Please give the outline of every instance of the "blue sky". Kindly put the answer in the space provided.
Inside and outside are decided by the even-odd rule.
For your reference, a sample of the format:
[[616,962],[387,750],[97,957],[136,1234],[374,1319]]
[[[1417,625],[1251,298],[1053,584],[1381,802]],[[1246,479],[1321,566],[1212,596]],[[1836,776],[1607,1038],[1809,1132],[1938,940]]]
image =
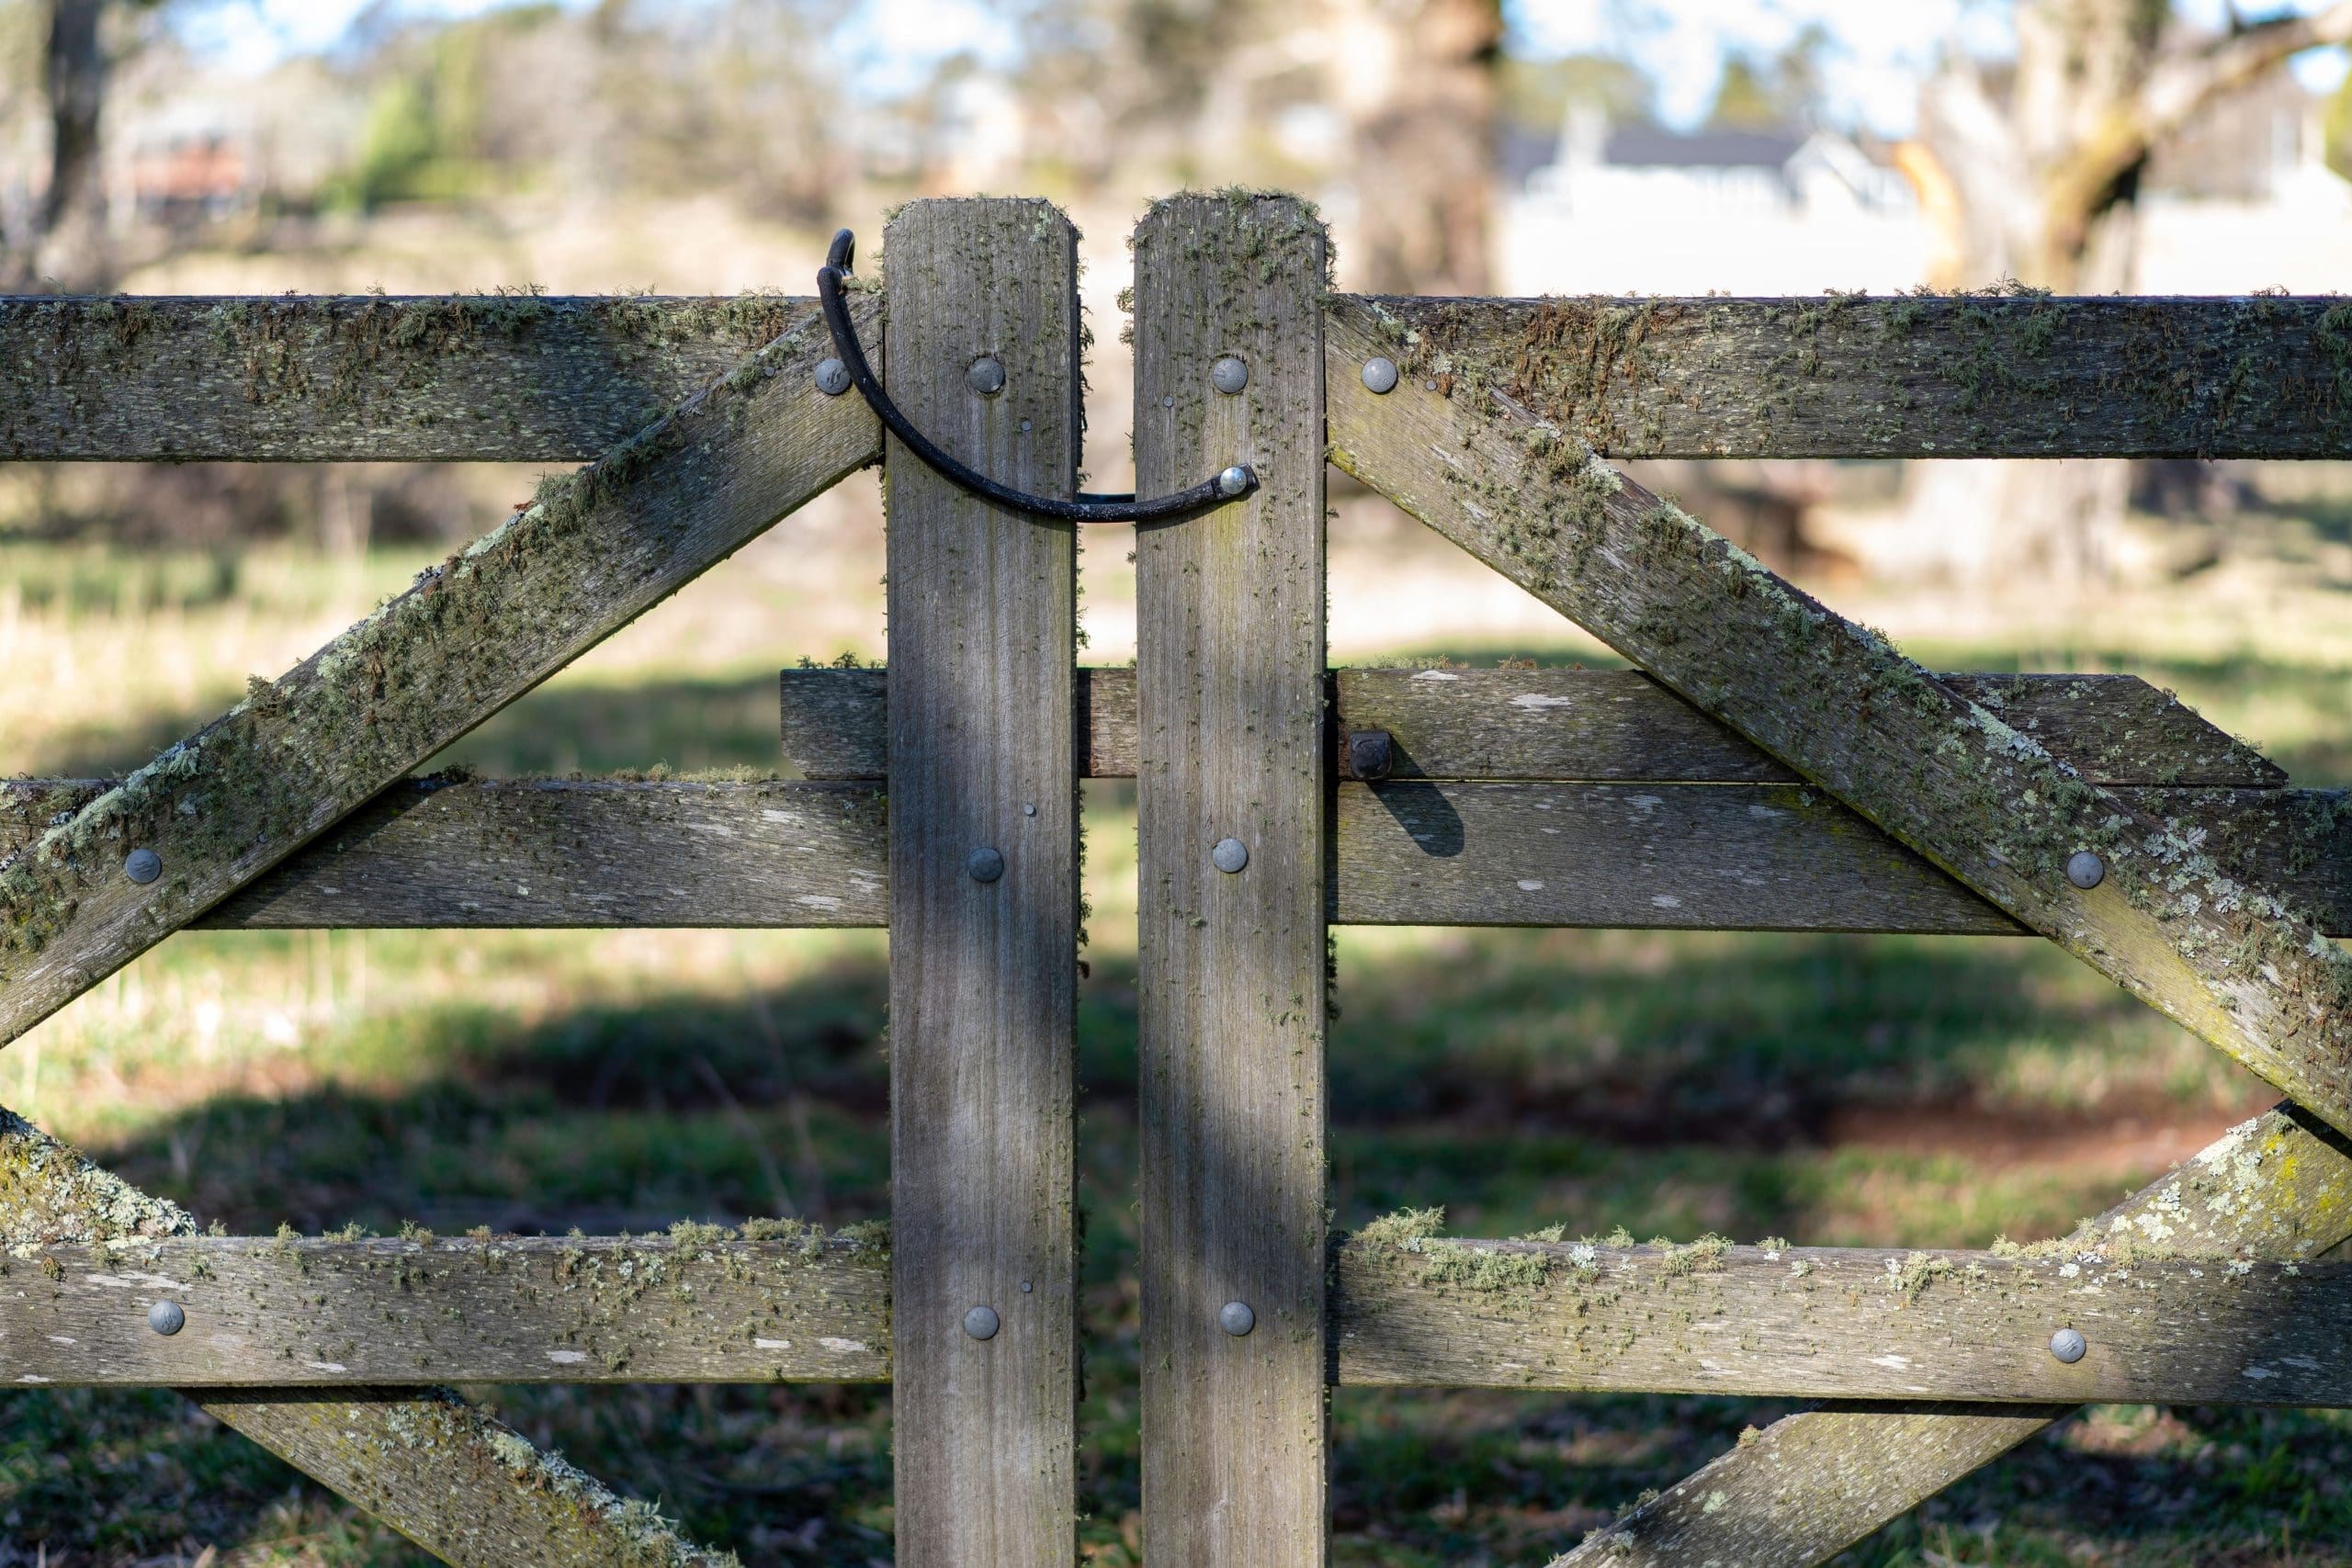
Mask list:
[[[2006,0],[1504,0],[1518,47],[1537,55],[1600,51],[1632,58],[1659,84],[1660,106],[1668,118],[1685,123],[1702,115],[1712,97],[1720,61],[1729,49],[1772,54],[1814,21],[1825,25],[1836,41],[1826,66],[1834,115],[1898,135],[1910,128],[1917,78],[1948,39],[1985,54],[2005,50],[2009,37]],[[917,86],[933,63],[964,51],[989,58],[1006,49],[1007,31],[982,0],[847,0],[842,39],[863,82],[883,95]],[[368,0],[232,0],[192,14],[185,30],[206,53],[256,72],[288,55],[330,48],[366,6]],[[2341,79],[2345,67],[2340,51],[2305,56],[2297,68],[2305,84],[2324,91]],[[508,0],[402,0],[400,9],[420,16],[462,16],[489,9]],[[2225,0],[2176,0],[2182,14],[2211,26],[2220,23]],[[2290,0],[2295,9],[2316,10],[2323,0]]]

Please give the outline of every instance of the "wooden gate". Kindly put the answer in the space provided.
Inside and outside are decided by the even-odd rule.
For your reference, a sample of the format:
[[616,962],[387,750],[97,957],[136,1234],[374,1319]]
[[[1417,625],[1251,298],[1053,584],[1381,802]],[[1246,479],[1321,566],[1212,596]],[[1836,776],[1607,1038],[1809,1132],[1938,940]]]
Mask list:
[[[1145,1533],[1152,1562],[1256,1568],[1325,1559],[1326,1392],[1336,1384],[1663,1391],[1817,1398],[1572,1551],[1569,1562],[1813,1563],[2089,1400],[2352,1404],[2352,1273],[2319,1258],[2352,1233],[2352,815],[2133,678],[1934,675],[1616,472],[1607,457],[2352,456],[2352,304],[2313,299],[1440,300],[1334,295],[1320,223],[1293,198],[1227,193],[1162,202],[1136,231],[1136,468],[1147,497],[1245,463],[1261,481],[1246,498],[1140,535],[1136,669],[1075,670],[1072,530],[973,498],[903,453],[842,381],[810,302],[544,299],[6,300],[0,446],[13,459],[567,459],[602,454],[304,662],[123,782],[0,784],[0,1041],[11,1040],[182,927],[890,926],[894,1213],[888,1236],[772,1222],[646,1238],[225,1237],[11,1118],[0,1123],[0,1356],[17,1384],[172,1385],[453,1563],[703,1562],[712,1554],[435,1385],[442,1382],[893,1381],[900,1562],[1012,1568],[1072,1557],[1077,1379],[1071,1112],[1079,778],[1134,776],[1140,803]],[[1326,931],[1332,921],[2041,934],[2278,1085],[2289,1100],[2058,1244],[1983,1253],[1446,1239],[1413,1217],[1326,1234]],[[413,780],[411,769],[830,484],[888,463],[890,670],[784,674],[785,747],[805,781],[741,784]],[[888,230],[888,287],[854,295],[854,322],[911,419],[988,477],[1048,497],[1074,492],[1080,424],[1074,232],[1041,201],[919,202]],[[1325,670],[1325,457],[1620,650],[1645,673]]]

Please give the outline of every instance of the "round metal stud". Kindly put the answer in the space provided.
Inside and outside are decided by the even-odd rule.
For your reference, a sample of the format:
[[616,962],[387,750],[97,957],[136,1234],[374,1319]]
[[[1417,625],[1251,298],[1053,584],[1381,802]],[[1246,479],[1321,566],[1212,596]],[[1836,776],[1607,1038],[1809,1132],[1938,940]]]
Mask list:
[[124,861],[124,874],[133,883],[142,885],[152,884],[161,876],[162,862],[159,855],[152,850],[143,847],[133,850]]
[[2049,1347],[2053,1357],[2063,1363],[2071,1364],[2080,1361],[2086,1352],[2086,1340],[2077,1329],[2066,1327],[2054,1332],[2050,1340]]
[[1248,1303],[1238,1301],[1227,1303],[1220,1310],[1218,1319],[1220,1327],[1230,1336],[1238,1337],[1248,1336],[1254,1329],[1255,1320],[1254,1311]]
[[1001,1321],[998,1314],[991,1306],[977,1305],[969,1309],[964,1318],[963,1326],[967,1335],[974,1339],[984,1341],[993,1338],[1000,1330]]
[[847,391],[853,383],[842,361],[837,357],[828,357],[820,362],[816,370],[815,377],[816,385],[821,393],[830,397],[837,397]]
[[975,881],[985,884],[993,883],[1001,878],[1005,870],[1005,862],[1001,852],[991,846],[982,846],[972,851],[967,860],[967,872]]
[[1250,858],[1247,846],[1237,838],[1228,837],[1219,840],[1212,849],[1212,863],[1219,871],[1228,874],[1238,874],[1247,866]]
[[1384,356],[1376,356],[1365,362],[1361,372],[1363,383],[1374,394],[1385,394],[1392,390],[1398,384],[1399,375],[1397,367],[1392,360]]
[[993,395],[1001,391],[1006,384],[1006,373],[1002,363],[993,355],[984,355],[973,361],[967,372],[967,381],[972,389],[983,395]]
[[2066,864],[2066,874],[2069,881],[2078,888],[2086,890],[2095,888],[2104,880],[2105,867],[2100,856],[2090,851],[2078,851],[2072,855]]
[[1216,390],[1227,395],[1238,394],[1247,385],[1250,373],[1245,363],[1237,356],[1227,355],[1216,361],[1212,368],[1212,382]]
[[151,1306],[148,1313],[148,1324],[152,1330],[160,1336],[168,1337],[177,1335],[185,1325],[186,1316],[184,1310],[177,1303],[167,1300],[159,1300]]
[[1227,499],[1237,498],[1246,492],[1250,483],[1250,476],[1248,468],[1236,465],[1221,470],[1216,479],[1217,493]]

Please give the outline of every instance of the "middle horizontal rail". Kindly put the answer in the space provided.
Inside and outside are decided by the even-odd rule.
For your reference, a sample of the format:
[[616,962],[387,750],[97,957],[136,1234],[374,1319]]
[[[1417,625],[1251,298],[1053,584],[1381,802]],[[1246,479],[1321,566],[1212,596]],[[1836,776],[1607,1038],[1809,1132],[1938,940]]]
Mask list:
[[[1335,1249],[1328,1371],[1336,1384],[1721,1393],[1754,1396],[2072,1404],[2093,1401],[2352,1405],[2352,1266],[2048,1246],[2010,1253],[1733,1246],[1714,1240],[1676,1247],[1422,1239],[1398,1246],[1365,1234]],[[663,1237],[183,1238],[121,1244],[110,1257],[77,1243],[8,1257],[0,1308],[6,1382],[26,1386],[309,1386],[449,1382],[888,1382],[893,1371],[888,1250],[878,1236],[742,1234],[686,1226]],[[2070,1328],[2082,1337],[2075,1360],[2053,1355],[2052,1337]]]

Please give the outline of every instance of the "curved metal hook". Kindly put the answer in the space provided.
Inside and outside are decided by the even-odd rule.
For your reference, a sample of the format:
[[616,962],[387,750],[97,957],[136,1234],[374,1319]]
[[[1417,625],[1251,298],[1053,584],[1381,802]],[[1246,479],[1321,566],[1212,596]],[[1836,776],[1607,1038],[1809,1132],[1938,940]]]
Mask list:
[[938,473],[966,491],[1011,508],[1071,523],[1154,523],[1170,520],[1249,493],[1259,485],[1253,468],[1238,464],[1184,491],[1143,502],[1128,495],[1080,494],[1068,501],[1025,493],[991,480],[946,454],[921,433],[893,403],[872,371],[850,321],[842,290],[854,256],[854,233],[845,228],[835,233],[816,279],[823,312],[842,365],[867,403],[899,440]]

